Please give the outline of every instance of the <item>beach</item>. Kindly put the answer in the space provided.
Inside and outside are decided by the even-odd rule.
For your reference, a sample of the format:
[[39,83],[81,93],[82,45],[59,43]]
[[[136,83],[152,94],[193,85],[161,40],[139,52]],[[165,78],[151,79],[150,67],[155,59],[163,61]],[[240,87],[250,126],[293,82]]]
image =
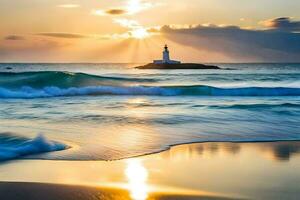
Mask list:
[[1,21],[0,38],[0,200],[300,200],[300,0],[253,0],[249,1],[227,0],[114,0],[110,1],[80,0],[0,0],[0,17]]
[[300,174],[297,170],[300,166],[300,142],[289,142],[247,143],[200,143],[174,146],[170,150],[151,155],[115,161],[68,161],[34,160],[17,160],[0,164],[0,196],[12,200],[23,199],[36,200],[41,198],[46,199],[131,199],[135,200],[158,199],[297,199],[299,195]]
[[[69,200],[89,200],[108,199],[112,199],[131,200],[129,192],[125,190],[117,189],[94,187],[75,186],[65,185],[42,184],[30,183],[0,183],[0,190],[1,198],[7,199],[18,200],[26,199],[35,200],[41,199],[50,200],[60,199]],[[156,199],[183,200],[183,199],[192,200],[200,199],[201,200],[224,200],[237,199],[235,198],[229,198],[217,196],[209,195],[168,194],[153,193],[146,199],[152,200]]]

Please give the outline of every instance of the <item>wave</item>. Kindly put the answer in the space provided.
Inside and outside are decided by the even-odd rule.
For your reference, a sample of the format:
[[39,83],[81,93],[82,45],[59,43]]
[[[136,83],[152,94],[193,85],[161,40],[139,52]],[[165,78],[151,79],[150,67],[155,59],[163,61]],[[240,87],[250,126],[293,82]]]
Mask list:
[[142,83],[158,82],[158,79],[150,78],[123,77],[105,76],[101,76],[82,73],[73,73],[58,71],[42,71],[38,72],[23,72],[19,73],[9,72],[0,72],[0,98],[41,98],[65,96],[105,95],[138,95],[161,96],[244,96],[300,96],[300,88],[296,87],[240,87],[232,88],[214,87],[206,85],[195,85],[185,86],[181,85],[175,86],[146,86]]
[[15,90],[4,88],[0,88],[0,98],[45,98],[50,97],[73,96],[81,96],[92,95],[96,96],[103,95],[129,95],[162,96],[300,96],[300,88],[291,88],[277,87],[273,88],[263,87],[256,87],[234,88],[220,88],[208,86],[159,86],[155,87],[143,86],[131,86],[127,87],[123,86],[101,86],[79,87],[64,88],[54,87],[53,86],[40,89],[36,89],[26,86],[24,86],[19,89]]
[[300,108],[300,104],[298,103],[281,103],[277,104],[243,104],[225,105],[212,105],[208,106],[202,105],[195,105],[191,107],[205,107],[219,109],[255,109],[272,108]]
[[108,76],[101,76],[82,73],[74,73],[59,71],[40,71],[38,72],[23,72],[19,73],[11,72],[0,72],[0,87],[13,88],[19,88],[23,86],[28,86],[34,88],[43,88],[49,86],[53,86],[61,88],[78,87],[96,86],[105,85],[122,85],[125,83],[137,83],[154,82],[158,80],[147,78],[122,77]]
[[27,138],[14,135],[15,134],[7,133],[0,133],[0,161],[3,161],[18,158],[35,154],[48,152],[64,150],[68,148],[68,146],[64,144],[48,140],[47,138],[42,135],[41,134],[36,137],[32,139]]

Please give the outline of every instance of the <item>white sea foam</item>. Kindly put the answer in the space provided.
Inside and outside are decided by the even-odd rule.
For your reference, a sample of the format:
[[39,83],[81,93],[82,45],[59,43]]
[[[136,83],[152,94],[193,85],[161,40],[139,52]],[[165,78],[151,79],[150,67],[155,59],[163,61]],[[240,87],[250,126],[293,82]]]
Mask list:
[[38,136],[32,139],[28,139],[22,138],[23,139],[16,140],[16,142],[11,143],[9,137],[13,138],[17,137],[12,135],[10,136],[6,136],[4,141],[0,141],[0,160],[6,160],[19,158],[21,157],[45,152],[58,151],[68,148],[68,146],[62,143],[60,143],[48,140],[44,135],[40,134]]

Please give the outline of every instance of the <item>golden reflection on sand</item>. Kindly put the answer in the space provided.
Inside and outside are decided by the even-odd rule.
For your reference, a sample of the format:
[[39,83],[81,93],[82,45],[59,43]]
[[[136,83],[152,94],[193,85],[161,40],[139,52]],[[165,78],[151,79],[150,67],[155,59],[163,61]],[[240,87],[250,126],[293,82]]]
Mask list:
[[128,187],[130,194],[131,198],[134,200],[146,200],[148,196],[149,189],[147,183],[148,176],[148,172],[146,168],[143,165],[142,161],[137,159],[131,159],[127,161],[127,165],[125,170],[125,174],[128,180]]
[[[0,163],[0,181],[29,182],[50,183],[108,188],[122,189],[122,199],[139,200],[165,199],[164,195],[177,195],[174,199],[179,199],[178,195],[184,195],[183,200],[188,196],[192,199],[199,199],[198,196],[222,197],[260,199],[273,199],[279,196],[285,199],[299,195],[300,174],[298,173],[300,164],[300,142],[279,142],[269,143],[206,143],[182,145],[173,147],[169,150],[161,153],[128,159],[109,162],[101,161],[59,161],[37,160],[22,160]],[[130,146],[134,147],[136,143],[130,142]],[[282,189],[278,191],[278,184]],[[163,195],[158,198],[157,194]],[[144,144],[148,144],[145,139]]]

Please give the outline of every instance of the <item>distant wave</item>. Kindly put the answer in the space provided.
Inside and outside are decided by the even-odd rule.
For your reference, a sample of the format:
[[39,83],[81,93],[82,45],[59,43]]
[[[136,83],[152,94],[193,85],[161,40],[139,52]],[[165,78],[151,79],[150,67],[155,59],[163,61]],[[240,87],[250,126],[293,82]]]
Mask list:
[[[210,108],[223,109],[255,109],[272,108],[284,108],[282,107],[289,108],[300,108],[300,104],[298,103],[281,103],[277,104],[243,104],[225,105],[214,105],[206,106]],[[195,105],[192,107],[205,107],[202,105]]]
[[19,158],[21,157],[45,152],[58,151],[68,148],[68,146],[64,144],[52,141],[50,141],[42,135],[39,135],[35,138],[31,139],[17,136],[13,134],[9,133],[0,133],[0,161],[8,160],[13,159]]
[[45,87],[41,89],[36,89],[26,86],[24,86],[19,89],[14,89],[0,88],[0,98],[40,98],[55,97],[68,96],[105,95],[134,95],[157,96],[300,96],[300,88],[294,88],[276,87],[272,88],[266,87],[256,87],[234,88],[220,88],[208,86],[174,86],[158,87],[136,86],[127,87],[123,86],[100,86],[78,87],[65,88],[53,87]]
[[24,86],[28,86],[34,88],[43,88],[49,86],[53,86],[61,88],[78,87],[96,86],[103,85],[122,85],[125,83],[134,83],[153,82],[157,81],[155,79],[147,78],[139,78],[123,77],[105,76],[101,76],[82,73],[74,73],[58,71],[41,71],[37,72],[23,72],[19,73],[9,72],[0,72],[0,87],[13,88],[18,88]]
[[73,73],[57,71],[43,71],[39,72],[29,72],[15,73],[11,72],[3,73],[5,72],[0,73],[0,98],[41,98],[65,96],[103,95],[139,95],[162,96],[300,96],[300,88],[284,87],[240,87],[232,88],[214,87],[206,85],[196,85],[186,86],[182,85],[174,86],[143,86],[143,83],[160,81],[159,80],[150,78],[118,77],[93,75],[82,73]]

